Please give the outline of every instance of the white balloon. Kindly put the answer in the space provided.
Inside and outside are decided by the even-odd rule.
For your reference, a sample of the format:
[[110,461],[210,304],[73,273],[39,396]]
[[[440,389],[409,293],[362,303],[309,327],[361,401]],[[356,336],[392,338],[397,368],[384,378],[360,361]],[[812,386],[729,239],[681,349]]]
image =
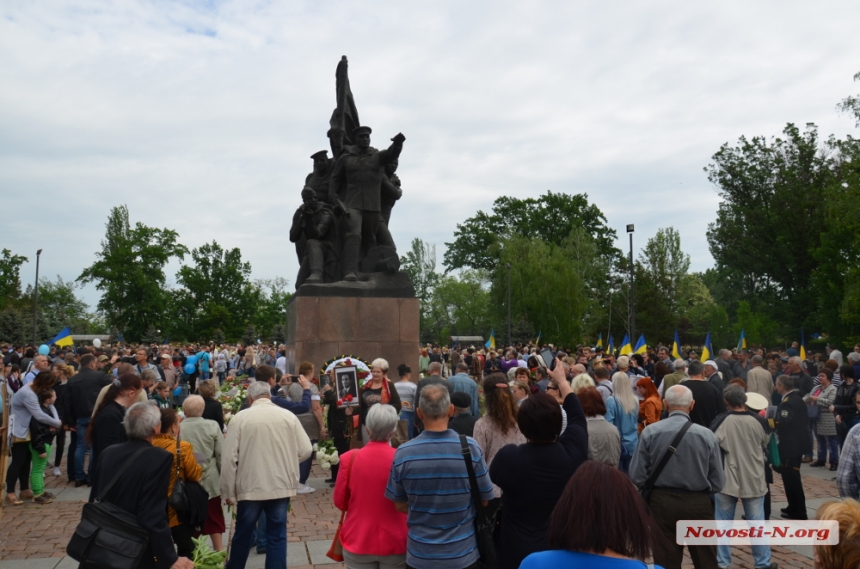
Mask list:
[[93,346],[97,348],[100,348],[102,343],[100,339],[99,338],[95,338],[92,342]]

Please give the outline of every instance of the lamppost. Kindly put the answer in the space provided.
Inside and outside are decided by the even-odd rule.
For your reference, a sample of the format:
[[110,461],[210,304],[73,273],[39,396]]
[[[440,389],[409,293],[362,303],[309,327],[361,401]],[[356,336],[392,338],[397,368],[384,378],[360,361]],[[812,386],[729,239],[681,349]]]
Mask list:
[[631,346],[635,341],[635,291],[634,272],[633,249],[633,242],[634,224],[629,224],[625,227],[629,235],[630,251],[629,255],[630,271],[630,326],[629,335]]
[[33,331],[32,342],[34,347],[36,346],[37,330],[37,313],[38,299],[39,277],[39,273],[40,257],[42,249],[37,250],[37,258],[36,275],[34,293],[34,308],[33,327]]
[[507,293],[507,341],[509,345],[513,345],[511,337],[512,332],[511,331],[511,264],[506,262],[506,267],[508,271],[508,277],[507,281],[508,288]]

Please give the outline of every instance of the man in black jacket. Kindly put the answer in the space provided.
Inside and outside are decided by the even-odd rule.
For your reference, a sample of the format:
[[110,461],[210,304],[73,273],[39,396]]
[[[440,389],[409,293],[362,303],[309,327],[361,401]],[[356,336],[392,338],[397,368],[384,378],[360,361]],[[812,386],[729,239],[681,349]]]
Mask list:
[[124,422],[129,441],[108,447],[99,456],[97,471],[90,496],[90,502],[96,499],[128,460],[140,449],[145,449],[123,473],[102,499],[134,515],[140,525],[151,533],[149,546],[140,566],[141,569],[193,569],[194,563],[186,557],[178,557],[174,547],[167,514],[167,494],[173,462],[173,454],[151,444],[154,435],[160,432],[161,414],[157,407],[146,403],[137,403],[128,409]]
[[67,395],[64,399],[66,407],[64,414],[71,421],[70,426],[76,430],[77,438],[77,444],[74,454],[75,487],[88,484],[89,473],[85,472],[85,460],[88,449],[85,436],[94,408],[99,393],[103,387],[111,382],[111,378],[102,372],[95,370],[96,362],[94,355],[88,354],[81,358],[81,371],[70,379],[67,385]]
[[807,433],[807,411],[800,392],[796,389],[794,376],[780,375],[776,382],[776,391],[782,396],[775,419],[775,429],[778,435],[778,445],[781,461],[780,472],[783,480],[788,507],[781,510],[784,519],[807,520],[805,497],[800,474],[801,459],[804,455],[812,452],[812,446]]

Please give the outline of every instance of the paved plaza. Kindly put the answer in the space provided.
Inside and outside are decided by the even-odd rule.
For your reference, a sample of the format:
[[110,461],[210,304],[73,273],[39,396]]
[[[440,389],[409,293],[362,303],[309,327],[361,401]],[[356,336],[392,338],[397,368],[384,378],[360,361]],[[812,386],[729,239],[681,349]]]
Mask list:
[[[0,524],[0,569],[74,569],[78,564],[66,556],[65,547],[79,520],[82,505],[89,497],[89,487],[76,488],[67,482],[63,465],[63,477],[58,478],[49,474],[46,478],[46,487],[57,496],[53,504],[44,506],[28,503],[18,507],[5,506]],[[292,510],[288,518],[288,567],[305,569],[315,568],[340,569],[344,564],[333,562],[325,556],[336,528],[340,513],[332,503],[332,491],[323,480],[329,475],[315,464],[308,484],[318,489],[315,493],[296,496],[292,501]],[[810,520],[821,504],[837,496],[834,472],[803,465],[802,472]],[[812,547],[801,547],[773,547],[773,560],[782,568],[812,568]],[[734,548],[732,568],[753,569],[754,565],[749,548]],[[779,509],[787,505],[780,479],[778,475],[772,487],[774,519],[778,519]],[[264,555],[257,555],[253,548],[247,564],[248,569],[258,569],[264,567]],[[694,567],[687,556],[684,567]],[[742,511],[739,505],[736,516],[740,518]],[[231,521],[228,515],[228,532]]]

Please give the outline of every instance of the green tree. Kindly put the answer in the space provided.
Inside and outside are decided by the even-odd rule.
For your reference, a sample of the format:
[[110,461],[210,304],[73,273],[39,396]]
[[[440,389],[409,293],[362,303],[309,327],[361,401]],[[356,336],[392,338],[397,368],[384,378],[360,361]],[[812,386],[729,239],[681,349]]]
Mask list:
[[816,299],[810,281],[819,264],[814,255],[820,244],[821,226],[825,203],[825,189],[831,184],[834,172],[832,154],[819,144],[817,128],[811,124],[803,132],[790,123],[784,130],[785,138],[774,138],[769,144],[762,136],[749,140],[742,136],[737,147],[723,145],[705,170],[711,182],[718,186],[721,199],[716,221],[709,224],[707,235],[711,252],[720,271],[726,270],[738,276],[740,288],[737,300],[748,300],[753,310],[762,311],[786,329],[800,329],[816,309]]
[[515,235],[498,244],[500,260],[492,274],[492,300],[497,312],[496,323],[505,322],[506,316],[508,262],[511,266],[511,303],[512,323],[523,319],[532,327],[528,332],[541,331],[543,341],[564,345],[575,345],[602,321],[603,311],[598,300],[598,293],[608,269],[601,256],[597,244],[584,228],[574,228],[559,246],[540,239]]
[[225,250],[215,240],[190,251],[195,265],[183,265],[176,275],[177,282],[185,288],[188,294],[183,298],[184,302],[190,302],[195,316],[194,334],[197,339],[208,339],[214,337],[215,329],[221,329],[228,338],[238,338],[245,327],[251,320],[256,310],[259,291],[250,282],[251,264],[242,261],[240,248]]
[[166,301],[164,266],[174,257],[183,258],[189,250],[178,242],[178,235],[174,230],[152,228],[137,222],[134,227],[130,227],[128,207],[124,205],[112,208],[106,226],[106,235],[102,243],[102,250],[96,254],[97,260],[82,272],[77,281],[84,284],[93,282],[102,295],[97,308],[105,314],[108,324],[122,332],[126,341],[135,342],[142,338],[149,326],[157,324],[161,320]]
[[506,196],[497,198],[490,214],[481,211],[456,227],[453,243],[446,243],[447,249],[444,256],[444,264],[447,271],[467,267],[491,271],[497,268],[499,248],[492,246],[503,240],[519,236],[561,247],[574,228],[582,227],[594,243],[600,255],[615,258],[620,257],[620,251],[613,246],[617,234],[606,225],[606,218],[597,206],[589,203],[587,194],[571,195],[549,191],[538,198],[523,199]]
[[289,281],[282,277],[276,277],[272,279],[259,279],[253,284],[258,291],[258,299],[253,321],[257,329],[265,331],[265,335],[273,340],[280,342],[285,341],[286,333],[286,307],[292,297],[288,287]]
[[[61,276],[57,275],[56,280],[52,281],[46,277],[40,278],[39,289],[38,308],[45,321],[47,328],[57,333],[65,327],[69,326],[73,334],[87,334],[90,327],[90,322],[94,317],[89,314],[87,304],[76,296],[75,291],[76,285],[75,281],[64,281]],[[23,303],[32,306],[34,298],[34,289],[33,285],[28,285],[23,297]]]
[[0,308],[2,308],[18,302],[21,295],[20,266],[29,259],[19,255],[13,255],[11,251],[4,248],[0,260]]
[[420,328],[423,342],[426,333],[429,342],[441,335],[438,318],[434,318],[433,307],[433,296],[435,288],[439,281],[440,276],[436,271],[436,254],[435,245],[424,243],[420,238],[414,238],[411,243],[411,247],[401,258],[401,269],[409,275],[417,297],[420,303]]
[[654,237],[649,239],[641,253],[635,269],[636,281],[636,295],[637,339],[639,333],[643,333],[652,345],[671,340],[680,315],[680,296],[682,283],[688,272],[690,263],[689,255],[682,251],[680,235],[673,227],[659,229]]
[[[432,301],[433,312],[443,324],[442,328],[448,330],[448,335],[487,335],[492,327],[492,311],[488,277],[484,271],[466,270],[457,275],[443,275],[435,288]],[[436,341],[445,341],[444,336],[436,339]]]
[[[860,127],[860,95],[856,96],[849,96],[842,100],[837,106],[837,110],[845,114],[853,115],[857,127]],[[854,75],[854,81],[860,81],[860,73]]]

